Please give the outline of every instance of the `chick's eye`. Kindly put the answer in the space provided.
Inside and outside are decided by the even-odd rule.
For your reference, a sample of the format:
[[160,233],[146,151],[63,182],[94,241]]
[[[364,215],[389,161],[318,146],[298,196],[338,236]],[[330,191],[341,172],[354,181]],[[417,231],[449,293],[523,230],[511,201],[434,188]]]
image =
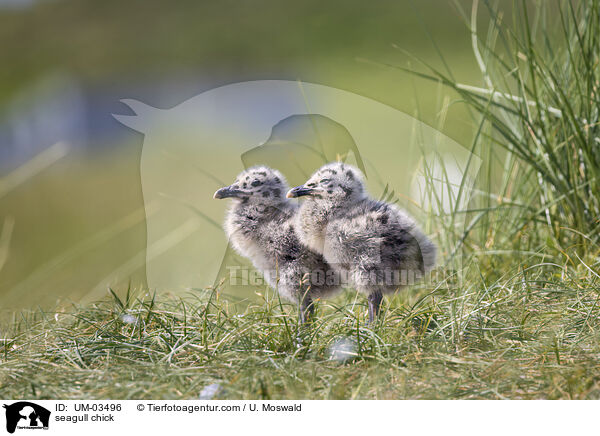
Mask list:
[[250,184],[254,187],[258,186],[262,184],[263,183],[258,180],[255,180]]
[[323,179],[321,179],[319,183],[327,183],[331,181],[331,179],[325,178]]

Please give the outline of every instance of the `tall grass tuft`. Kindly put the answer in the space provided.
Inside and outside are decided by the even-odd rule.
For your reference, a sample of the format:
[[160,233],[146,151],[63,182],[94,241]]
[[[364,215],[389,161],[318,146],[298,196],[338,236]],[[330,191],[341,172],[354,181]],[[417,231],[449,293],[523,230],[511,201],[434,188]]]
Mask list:
[[[600,0],[515,2],[508,12],[484,1],[490,17],[488,29],[484,32],[477,28],[479,3],[475,0],[469,17],[456,1],[456,6],[471,30],[473,51],[483,77],[483,87],[460,83],[451,75],[422,62],[428,71],[415,73],[422,77],[440,82],[456,91],[474,114],[485,123],[480,135],[477,151],[488,164],[485,189],[493,193],[484,209],[504,212],[496,216],[497,222],[523,220],[507,232],[505,227],[500,236],[517,241],[526,233],[544,236],[546,245],[552,245],[560,251],[574,249],[579,253],[597,249],[600,232],[600,130],[599,122],[600,48]],[[493,229],[483,225],[486,234],[485,243],[491,246],[494,241]]]

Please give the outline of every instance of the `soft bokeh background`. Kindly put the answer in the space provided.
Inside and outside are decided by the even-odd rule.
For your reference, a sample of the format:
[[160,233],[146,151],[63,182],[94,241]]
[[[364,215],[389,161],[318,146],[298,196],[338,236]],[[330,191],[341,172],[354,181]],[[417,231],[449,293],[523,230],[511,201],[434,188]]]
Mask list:
[[[22,0],[0,0],[0,225],[0,307],[4,315],[18,309],[82,300],[104,283],[112,283],[117,291],[145,286],[146,229],[140,181],[140,159],[143,137],[114,120],[111,113],[130,113],[119,99],[133,98],[159,108],[169,108],[210,88],[240,81],[266,79],[300,80],[339,88],[369,97],[418,117],[462,144],[468,144],[473,134],[473,122],[463,107],[452,104],[442,124],[439,115],[448,91],[384,65],[415,65],[404,50],[442,69],[446,66],[464,83],[480,85],[480,75],[471,51],[470,32],[451,2],[437,0],[364,2],[352,0],[285,2],[266,0],[251,2],[164,1]],[[459,2],[468,10],[471,3]]]

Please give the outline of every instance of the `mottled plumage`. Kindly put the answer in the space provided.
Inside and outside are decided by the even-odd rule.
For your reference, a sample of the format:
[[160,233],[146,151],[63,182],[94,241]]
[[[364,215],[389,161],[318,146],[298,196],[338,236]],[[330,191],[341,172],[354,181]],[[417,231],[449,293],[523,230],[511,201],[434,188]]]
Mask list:
[[422,232],[411,217],[394,205],[370,198],[365,190],[362,174],[355,168],[345,163],[330,163],[321,168],[303,185],[288,191],[288,197],[307,197],[296,216],[296,231],[301,242],[310,249],[322,254],[327,262],[341,273],[342,279],[347,279],[347,284],[368,295],[370,321],[376,316],[383,294],[391,293],[415,281],[435,265],[436,247]]
[[285,197],[288,187],[284,177],[277,171],[264,166],[257,166],[240,173],[233,184],[217,191],[214,198],[234,198],[233,203],[227,214],[224,225],[225,231],[232,245],[237,252],[250,259],[255,267],[262,272],[265,279],[270,286],[278,291],[281,296],[290,301],[302,303],[301,319],[312,310],[311,302],[316,298],[330,295],[339,289],[339,281],[333,277],[336,273],[324,260],[322,255],[314,252],[301,244],[298,239],[294,219],[299,207]]

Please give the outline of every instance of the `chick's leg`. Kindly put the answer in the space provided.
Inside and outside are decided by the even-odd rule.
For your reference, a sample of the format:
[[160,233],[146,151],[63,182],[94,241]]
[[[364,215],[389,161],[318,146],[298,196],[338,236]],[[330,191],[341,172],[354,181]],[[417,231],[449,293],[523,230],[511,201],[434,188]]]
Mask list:
[[304,296],[301,301],[299,313],[299,320],[300,324],[304,324],[312,318],[314,311],[314,305],[311,298],[308,296]]
[[368,294],[368,307],[369,323],[373,323],[375,319],[379,314],[380,305],[383,297],[381,291],[377,289]]

